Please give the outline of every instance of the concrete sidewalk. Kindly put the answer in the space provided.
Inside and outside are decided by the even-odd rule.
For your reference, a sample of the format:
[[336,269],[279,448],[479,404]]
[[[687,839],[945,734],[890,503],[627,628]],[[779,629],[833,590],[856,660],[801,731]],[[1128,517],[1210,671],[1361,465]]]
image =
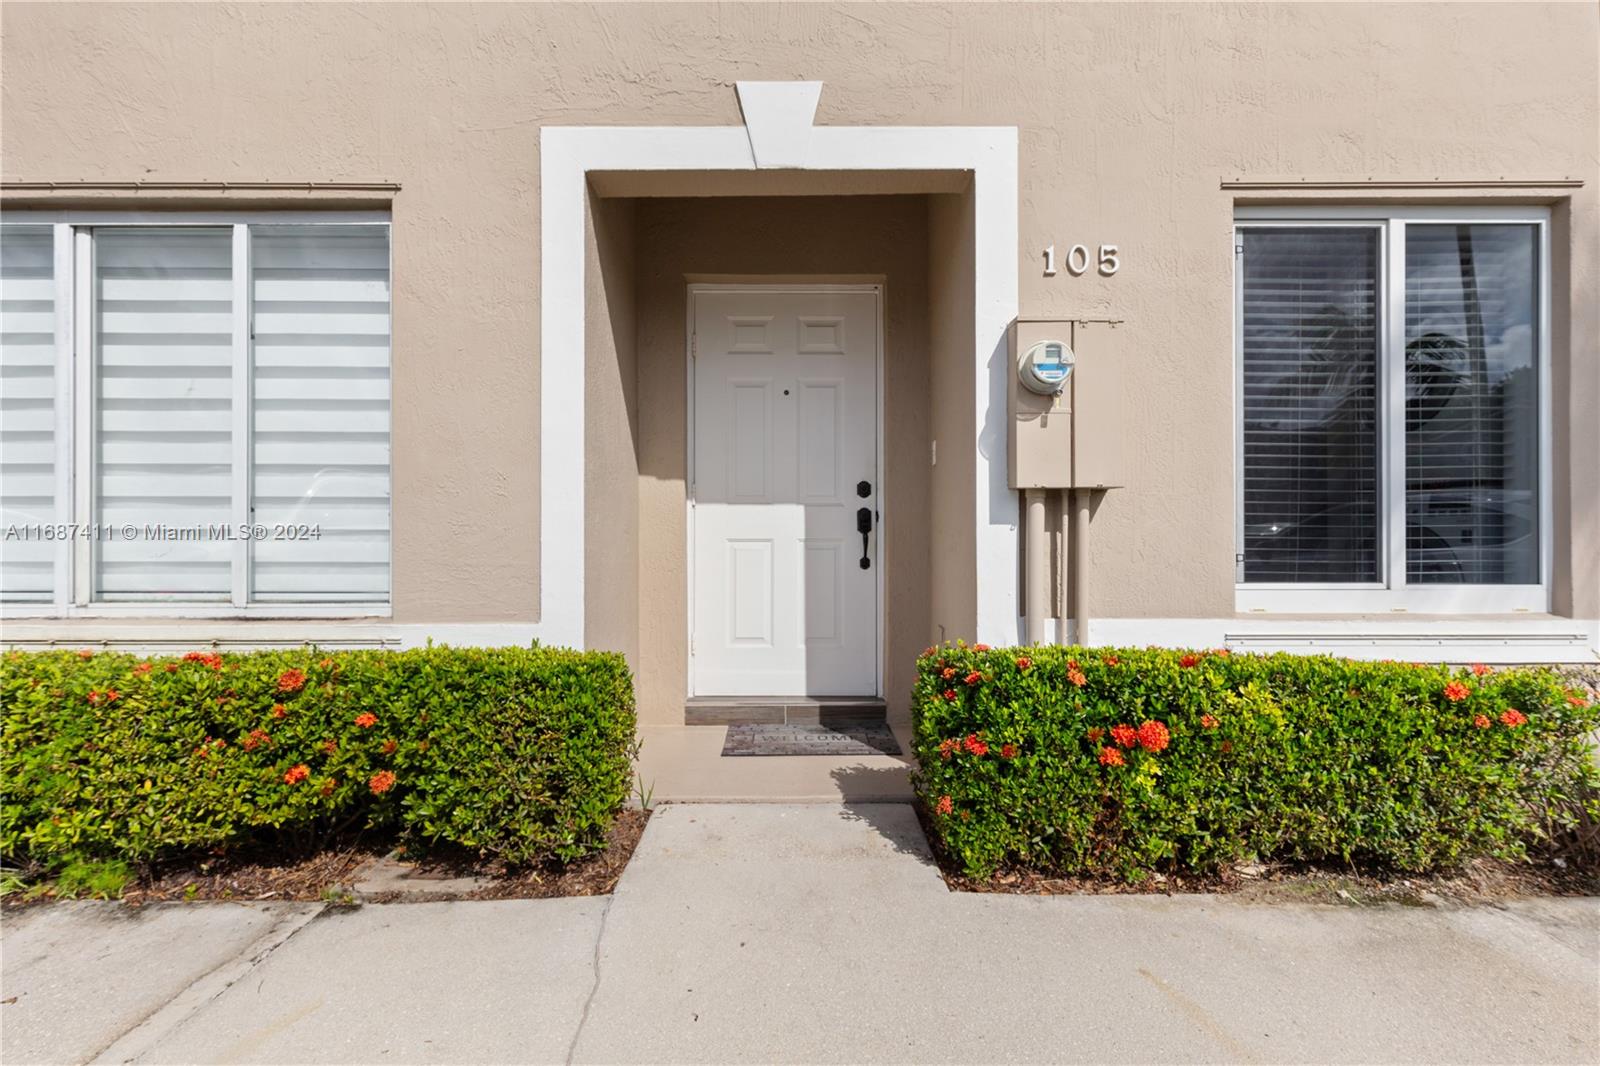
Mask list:
[[1492,909],[1249,905],[1221,897],[1015,897],[950,894],[937,876],[910,808],[896,804],[668,806],[658,811],[613,898],[373,906],[347,911],[308,906],[167,905],[134,912],[116,905],[70,904],[29,910],[5,920],[1,1058],[6,1062],[897,1062],[1217,1062],[1600,1062],[1600,901],[1531,901]]

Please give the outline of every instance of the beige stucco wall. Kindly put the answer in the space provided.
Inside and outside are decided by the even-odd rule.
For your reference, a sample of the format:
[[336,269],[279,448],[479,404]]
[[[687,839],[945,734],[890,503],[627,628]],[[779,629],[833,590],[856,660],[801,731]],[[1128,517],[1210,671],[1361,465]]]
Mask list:
[[[1581,178],[1587,184],[1571,193],[1511,192],[1520,203],[1559,196],[1556,255],[1556,608],[1589,619],[1600,614],[1600,214],[1600,11],[1592,4],[1422,5],[332,5],[90,5],[6,3],[0,18],[0,170],[6,180],[321,181],[388,179],[402,186],[394,201],[394,578],[396,622],[532,622],[538,604],[538,138],[541,125],[737,125],[734,79],[811,77],[825,82],[816,121],[834,125],[1014,125],[1020,129],[1020,306],[1025,315],[1110,315],[1127,320],[1128,386],[1142,402],[1127,488],[1108,495],[1095,516],[1093,610],[1098,616],[1215,617],[1233,614],[1232,208],[1222,177],[1407,181]],[[1041,276],[1041,248],[1118,243],[1124,266],[1114,278]],[[607,589],[594,632],[625,641],[628,605]],[[931,246],[961,221],[933,208]]]
[[930,597],[930,384],[927,205],[922,196],[839,196],[648,199],[637,201],[635,234],[639,419],[638,547],[639,636],[638,697],[641,722],[682,722],[687,672],[686,456],[687,452],[686,284],[693,280],[793,280],[871,282],[883,284],[883,555],[885,570],[885,689],[898,710],[910,689],[910,666],[929,637]]

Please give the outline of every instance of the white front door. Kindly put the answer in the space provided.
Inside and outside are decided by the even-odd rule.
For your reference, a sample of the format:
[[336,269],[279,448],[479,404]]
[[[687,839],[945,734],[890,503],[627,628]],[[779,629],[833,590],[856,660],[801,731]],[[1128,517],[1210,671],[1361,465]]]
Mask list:
[[[876,290],[754,288],[695,290],[692,320],[693,407],[691,493],[692,618],[691,681],[693,695],[877,695],[879,563],[878,508],[881,489],[877,460],[879,298]],[[872,527],[865,540],[857,527],[863,507]]]

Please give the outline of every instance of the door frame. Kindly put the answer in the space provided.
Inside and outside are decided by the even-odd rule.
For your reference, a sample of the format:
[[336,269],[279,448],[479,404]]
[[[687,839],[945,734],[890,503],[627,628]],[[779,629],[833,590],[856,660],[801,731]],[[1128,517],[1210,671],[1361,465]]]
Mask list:
[[695,486],[696,364],[693,347],[696,322],[696,299],[699,294],[779,293],[794,294],[827,293],[871,293],[874,297],[875,333],[875,363],[874,446],[876,513],[875,532],[878,538],[875,593],[876,607],[874,661],[874,692],[850,694],[883,698],[886,598],[887,544],[882,532],[888,511],[885,492],[884,389],[884,284],[880,282],[781,282],[754,280],[746,281],[689,282],[686,287],[684,350],[686,398],[685,466],[686,574],[687,635],[685,669],[685,696],[695,696],[695,614],[697,587],[695,568]]

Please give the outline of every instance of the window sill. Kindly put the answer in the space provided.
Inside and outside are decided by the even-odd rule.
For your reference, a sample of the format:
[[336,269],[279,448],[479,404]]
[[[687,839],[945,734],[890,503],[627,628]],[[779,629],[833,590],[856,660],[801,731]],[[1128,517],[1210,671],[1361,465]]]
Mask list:
[[392,606],[387,604],[257,604],[240,607],[210,603],[190,604],[120,603],[62,607],[51,604],[11,604],[0,606],[0,619],[48,621],[70,619],[167,619],[212,620],[271,619],[279,620],[308,619],[357,620],[388,619],[392,617]]

